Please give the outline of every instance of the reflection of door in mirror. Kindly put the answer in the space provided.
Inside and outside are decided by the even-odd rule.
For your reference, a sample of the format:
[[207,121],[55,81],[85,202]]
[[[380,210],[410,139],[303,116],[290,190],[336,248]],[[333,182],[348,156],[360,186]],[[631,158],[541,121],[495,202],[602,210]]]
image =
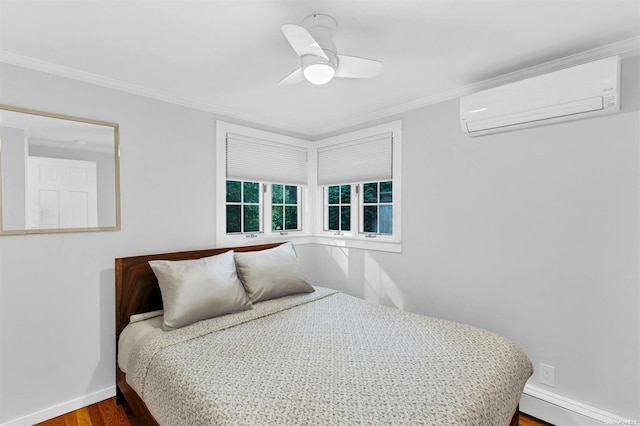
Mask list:
[[96,162],[29,156],[27,170],[27,190],[26,221],[28,229],[86,228],[98,226],[97,201]]

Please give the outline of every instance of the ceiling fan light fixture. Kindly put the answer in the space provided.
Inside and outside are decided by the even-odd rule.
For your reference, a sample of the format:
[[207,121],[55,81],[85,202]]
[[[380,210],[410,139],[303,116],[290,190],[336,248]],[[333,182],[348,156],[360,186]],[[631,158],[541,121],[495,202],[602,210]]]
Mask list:
[[304,68],[303,73],[306,79],[311,83],[317,85],[322,85],[327,83],[332,80],[335,74],[335,70],[330,64],[324,63],[316,63],[308,65]]

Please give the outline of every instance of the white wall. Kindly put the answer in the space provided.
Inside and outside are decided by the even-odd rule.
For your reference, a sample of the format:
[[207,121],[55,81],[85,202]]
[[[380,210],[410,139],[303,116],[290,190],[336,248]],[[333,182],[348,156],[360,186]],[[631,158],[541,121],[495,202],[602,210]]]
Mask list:
[[[640,291],[639,262],[640,174],[639,157],[640,127],[639,56],[623,61],[622,110],[621,114],[477,138],[468,137],[460,131],[457,99],[403,114],[403,254],[395,254],[315,246],[313,251],[318,262],[335,265],[312,270],[314,282],[407,310],[477,325],[506,335],[522,346],[537,368],[539,362],[556,366],[556,387],[547,390],[629,419],[640,420]],[[543,388],[534,376],[529,383]]]

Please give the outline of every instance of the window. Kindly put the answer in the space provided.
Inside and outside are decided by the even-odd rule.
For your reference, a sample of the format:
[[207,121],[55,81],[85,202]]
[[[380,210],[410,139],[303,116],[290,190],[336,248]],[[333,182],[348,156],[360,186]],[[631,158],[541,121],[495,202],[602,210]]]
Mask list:
[[297,186],[278,184],[271,185],[272,198],[271,206],[272,216],[272,231],[282,231],[301,230],[300,211],[300,194],[301,188]]
[[289,240],[299,243],[312,243],[397,252],[401,251],[401,185],[402,123],[398,121],[313,141],[296,138],[224,122],[216,121],[216,244],[220,246],[232,246]]
[[[322,196],[316,199],[322,204],[324,209],[322,228],[325,236],[344,240],[340,244],[347,247],[370,248],[392,251],[400,251],[401,171],[401,122],[394,122],[317,141],[317,183],[322,187]],[[390,243],[398,244],[391,247]]]
[[258,233],[262,231],[261,227],[262,219],[261,197],[260,184],[257,182],[236,181],[228,180],[226,183],[226,233]]
[[263,216],[264,205],[271,210],[271,230],[275,232],[281,232],[296,231],[301,229],[300,208],[301,193],[302,189],[298,186],[281,184],[271,184],[271,202],[265,201],[263,195],[266,184],[257,182],[226,180],[226,234],[253,234],[263,232],[263,224],[265,220]]
[[392,181],[385,181],[381,182],[376,182],[364,183],[362,186],[362,217],[360,222],[362,226],[360,232],[367,233],[386,235],[391,235],[393,227],[393,208],[392,203],[393,199],[392,192]]
[[326,201],[325,218],[325,230],[335,231],[339,235],[342,231],[351,231],[351,185],[336,185],[326,187]]
[[[332,185],[324,187],[325,197],[324,231],[332,231],[334,235],[342,235],[352,229],[357,229],[359,233],[371,238],[377,236],[393,236],[393,181],[378,181],[359,184]],[[355,191],[357,203],[351,204],[352,191]],[[355,225],[352,225],[352,219],[356,219]]]
[[[299,236],[311,233],[308,224],[312,222],[304,217],[306,211],[307,193],[309,142],[304,140],[223,122],[216,121],[216,188],[217,194],[216,205],[216,243],[221,246],[229,246],[260,243],[254,239],[270,241],[283,240],[284,235]],[[250,243],[247,237],[253,238]]]

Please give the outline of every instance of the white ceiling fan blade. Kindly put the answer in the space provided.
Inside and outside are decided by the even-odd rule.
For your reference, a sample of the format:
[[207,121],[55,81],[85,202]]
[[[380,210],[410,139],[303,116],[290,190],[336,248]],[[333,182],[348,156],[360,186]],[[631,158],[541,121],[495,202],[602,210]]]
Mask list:
[[286,24],[281,27],[282,31],[292,47],[299,56],[308,55],[313,55],[321,57],[328,61],[329,59],[324,51],[313,37],[305,28],[292,24]]
[[382,62],[374,60],[338,54],[338,66],[335,73],[335,77],[352,78],[372,78],[376,77],[381,73],[383,66]]
[[298,68],[298,69],[294,71],[290,74],[281,80],[278,84],[278,86],[292,85],[304,81],[305,79],[302,68]]

